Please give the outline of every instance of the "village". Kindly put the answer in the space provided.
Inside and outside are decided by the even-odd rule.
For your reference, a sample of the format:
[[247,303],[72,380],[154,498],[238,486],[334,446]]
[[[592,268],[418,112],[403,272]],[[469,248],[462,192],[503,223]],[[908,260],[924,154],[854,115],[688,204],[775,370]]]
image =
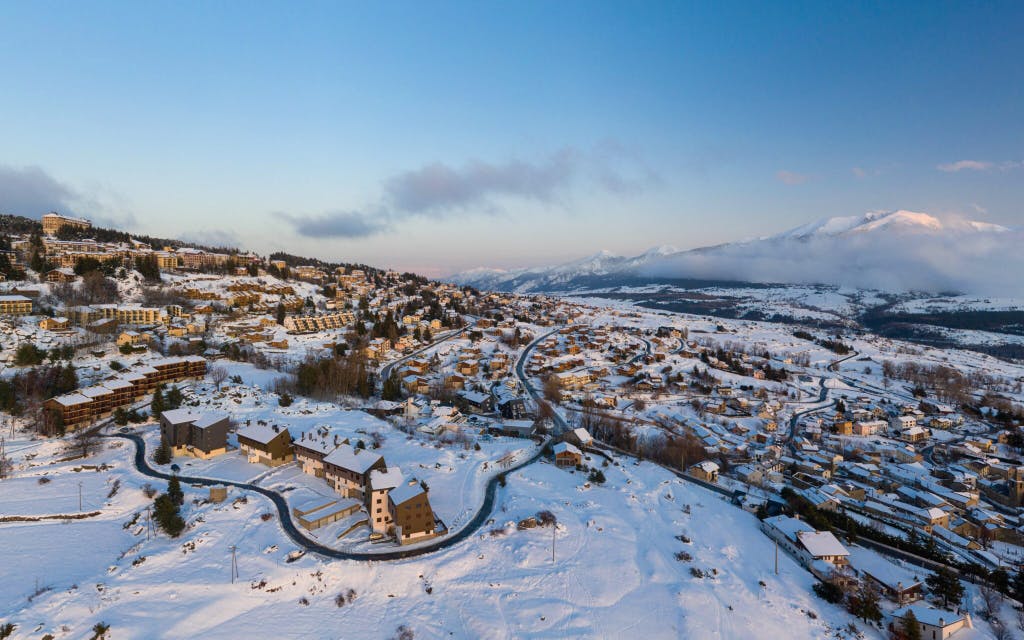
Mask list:
[[[206,504],[234,504],[254,487],[279,495],[288,511],[277,515],[293,541],[352,558],[392,553],[427,554],[451,545],[476,545],[475,528],[497,516],[477,513],[506,485],[510,472],[543,467],[546,480],[592,492],[633,481],[629,470],[642,462],[706,501],[723,501],[783,557],[805,573],[818,604],[887,633],[901,633],[910,620],[925,638],[972,638],[1017,628],[1024,587],[1024,456],[1024,367],[979,353],[938,349],[854,332],[661,312],[607,300],[484,292],[364,265],[330,265],[283,254],[268,256],[147,242],[92,227],[90,221],[48,213],[37,230],[4,235],[0,313],[4,438],[21,446],[0,451],[0,488],[38,465],[25,452],[63,439],[86,460],[115,444],[145,452],[139,471],[153,478],[176,477]],[[552,525],[533,512],[515,520],[522,530]]]

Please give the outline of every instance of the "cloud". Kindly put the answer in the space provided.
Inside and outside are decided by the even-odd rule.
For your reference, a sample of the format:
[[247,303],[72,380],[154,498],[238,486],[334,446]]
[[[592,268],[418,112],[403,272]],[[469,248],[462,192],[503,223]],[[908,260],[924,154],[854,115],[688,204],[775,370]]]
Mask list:
[[300,235],[313,238],[364,238],[386,232],[391,229],[391,222],[385,214],[374,215],[359,212],[343,211],[326,213],[318,216],[310,216],[292,215],[278,211],[275,216],[292,224],[296,232]]
[[58,211],[74,215],[79,215],[74,206],[81,196],[66,184],[60,183],[38,166],[16,167],[0,164],[0,212],[36,218],[49,211]]
[[810,176],[785,170],[778,170],[775,175],[776,179],[785,184],[790,185],[799,185],[805,183],[810,180]]
[[937,165],[937,169],[944,172],[955,173],[963,170],[982,171],[986,171],[995,167],[992,162],[972,160],[961,160],[955,162]]
[[1024,255],[1018,250],[1024,243],[1024,232],[1017,230],[1004,231],[906,234],[874,232],[813,237],[805,240],[778,238],[724,245],[709,249],[677,254],[644,268],[643,276],[735,280],[749,282],[827,284],[888,291],[962,292],[975,295],[1024,296],[1024,282],[1018,276],[1024,272]]
[[474,206],[481,206],[490,209],[489,198],[508,196],[549,203],[553,201],[559,191],[567,187],[580,170],[581,158],[578,152],[568,148],[557,151],[541,161],[534,163],[516,160],[495,164],[474,159],[457,168],[438,162],[393,176],[385,184],[386,199],[396,210],[413,213],[433,213]]
[[564,147],[538,160],[528,161],[517,159],[495,162],[473,159],[457,166],[437,161],[391,176],[383,181],[380,201],[363,212],[346,210],[314,215],[275,214],[291,223],[299,235],[310,237],[336,237],[361,238],[392,231],[404,220],[419,217],[440,220],[459,215],[486,214],[501,214],[503,200],[516,199],[552,205],[563,203],[576,183],[588,182],[612,193],[634,193],[659,182],[661,177],[644,163],[637,152],[613,141],[604,141],[588,151]]

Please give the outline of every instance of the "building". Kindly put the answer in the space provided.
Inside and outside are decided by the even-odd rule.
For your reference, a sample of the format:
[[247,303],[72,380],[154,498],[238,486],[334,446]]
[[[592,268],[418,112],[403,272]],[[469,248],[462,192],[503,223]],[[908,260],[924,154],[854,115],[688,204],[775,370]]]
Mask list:
[[317,498],[292,508],[292,513],[298,524],[307,530],[313,530],[327,525],[342,519],[358,511],[361,505],[358,501],[350,499],[332,500],[321,498]]
[[42,216],[42,230],[45,235],[54,235],[62,228],[66,226],[82,230],[90,229],[92,225],[91,221],[86,219],[63,216],[54,212],[50,212]]
[[229,427],[229,418],[227,414],[217,412],[203,413],[193,413],[186,409],[175,409],[162,412],[160,417],[161,435],[162,440],[168,443],[174,455],[188,455],[203,459],[207,459],[227,452],[227,434]]
[[32,312],[33,304],[31,299],[22,295],[0,295],[0,315],[30,315]]
[[342,438],[340,434],[334,433],[327,427],[321,427],[312,431],[304,432],[299,440],[294,441],[292,445],[296,460],[304,473],[319,478],[325,478],[324,458],[338,447],[349,442],[348,438]]
[[240,451],[246,456],[249,463],[257,463],[272,467],[280,466],[291,462],[294,458],[290,435],[287,428],[282,429],[276,426],[268,426],[264,424],[257,424],[240,428],[237,433],[237,437]]
[[565,434],[565,440],[579,447],[584,449],[592,446],[594,441],[593,438],[585,428],[579,427]]
[[68,322],[67,318],[59,317],[51,318],[47,317],[42,319],[39,324],[41,329],[49,331],[64,331],[68,330]]
[[431,538],[446,532],[444,525],[438,522],[432,510],[427,493],[420,484],[413,479],[388,491],[388,508],[395,540],[402,545]]
[[119,334],[116,342],[118,347],[125,346],[131,346],[133,347],[148,344],[148,335],[134,331],[124,331]]
[[719,470],[719,465],[709,460],[705,460],[688,468],[688,473],[695,478],[711,483],[716,483],[718,480]]
[[346,443],[338,447],[323,458],[325,478],[330,486],[342,496],[365,500],[369,484],[369,475],[371,471],[376,469],[383,470],[387,468],[383,457],[379,455],[363,449],[354,448]]
[[764,519],[761,524],[762,531],[776,542],[813,574],[821,579],[828,579],[836,569],[848,565],[849,552],[831,532],[819,532],[805,522],[796,518],[781,515]]
[[893,612],[893,620],[890,626],[890,630],[897,630],[902,629],[903,622],[909,611],[913,613],[920,626],[922,640],[944,640],[963,628],[973,628],[969,614],[959,614],[929,607],[923,604],[914,604]]
[[391,490],[403,484],[403,476],[401,470],[395,466],[381,470],[376,468],[370,472],[369,483],[369,493],[366,507],[372,532],[384,535],[388,534],[393,528],[393,523],[388,495]]
[[561,442],[554,445],[552,449],[556,466],[560,468],[574,468],[582,464],[582,453],[577,447],[570,443],[566,442]]

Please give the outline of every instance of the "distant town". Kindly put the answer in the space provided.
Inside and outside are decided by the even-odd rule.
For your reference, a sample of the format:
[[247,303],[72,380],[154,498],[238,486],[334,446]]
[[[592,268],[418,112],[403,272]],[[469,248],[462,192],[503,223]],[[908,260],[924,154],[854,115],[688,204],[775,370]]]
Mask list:
[[[51,551],[98,536],[98,562],[69,561],[66,575],[24,562],[3,573],[18,579],[0,592],[8,637],[88,637],[87,627],[113,625],[133,598],[162,599],[145,572],[160,571],[165,581],[193,554],[213,553],[192,570],[217,565],[221,583],[244,582],[254,603],[284,602],[349,611],[378,588],[377,603],[443,588],[446,572],[487,572],[480,589],[499,589],[502,570],[560,572],[560,563],[580,555],[570,572],[599,601],[615,581],[586,572],[603,557],[621,559],[624,584],[693,584],[756,621],[779,607],[778,630],[806,624],[808,637],[973,638],[1024,634],[1024,366],[980,353],[937,348],[813,324],[781,324],[656,311],[609,298],[489,292],[360,264],[333,263],[281,253],[262,256],[229,247],[203,247],[94,227],[89,220],[47,212],[38,220],[4,216],[0,244],[0,535],[6,549],[32,552],[34,539]],[[385,585],[369,574],[350,590],[344,572],[323,578],[330,565],[380,567],[392,562],[412,568]],[[525,605],[534,625],[563,605]],[[413,633],[417,623],[389,610],[389,627]],[[424,638],[456,625],[451,611]],[[199,635],[199,622],[174,635]],[[634,585],[636,599],[656,598]],[[196,584],[214,580],[204,569]]]

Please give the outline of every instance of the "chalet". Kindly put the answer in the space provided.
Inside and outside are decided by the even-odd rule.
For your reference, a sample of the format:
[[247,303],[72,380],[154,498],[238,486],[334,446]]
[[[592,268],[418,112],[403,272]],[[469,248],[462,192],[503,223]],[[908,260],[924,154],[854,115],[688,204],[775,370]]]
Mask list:
[[488,412],[492,410],[493,406],[493,401],[491,395],[487,393],[468,391],[463,391],[458,394],[466,403],[470,409],[481,412]]
[[124,331],[119,334],[116,342],[119,347],[124,346],[129,346],[134,347],[148,344],[150,335],[134,331]]
[[46,274],[46,281],[52,283],[71,283],[78,279],[73,269],[66,267],[61,267],[48,271]]
[[188,455],[203,459],[207,459],[227,452],[227,434],[229,427],[229,416],[223,413],[193,413],[186,409],[175,409],[162,412],[160,417],[161,437],[172,449],[173,455]]
[[581,448],[587,448],[593,446],[595,440],[585,428],[580,427],[565,433],[565,440]]
[[574,468],[582,464],[583,457],[581,451],[575,446],[567,442],[561,442],[554,445],[552,449],[556,466],[563,468]]
[[257,424],[244,427],[238,430],[237,435],[239,448],[246,457],[249,463],[257,463],[272,467],[280,466],[291,462],[294,458],[290,435],[287,428],[282,429],[274,425]]
[[694,477],[707,482],[714,483],[718,482],[719,466],[714,462],[709,460],[705,460],[688,468],[688,473]]
[[66,331],[69,327],[69,323],[67,319],[68,318],[60,317],[51,318],[47,317],[42,319],[39,324],[41,329],[49,331]]

